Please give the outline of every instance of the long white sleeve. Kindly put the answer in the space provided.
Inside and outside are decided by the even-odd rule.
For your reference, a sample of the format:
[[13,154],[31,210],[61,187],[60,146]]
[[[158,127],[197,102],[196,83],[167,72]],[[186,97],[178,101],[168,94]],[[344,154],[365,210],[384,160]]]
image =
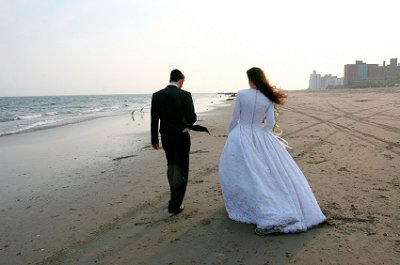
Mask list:
[[274,103],[271,103],[269,107],[267,108],[266,115],[266,128],[270,130],[274,127],[275,122],[274,109]]
[[228,134],[230,133],[237,124],[239,120],[240,116],[240,111],[241,107],[239,95],[238,93],[237,96],[235,100],[234,108],[231,119],[229,125],[228,130]]

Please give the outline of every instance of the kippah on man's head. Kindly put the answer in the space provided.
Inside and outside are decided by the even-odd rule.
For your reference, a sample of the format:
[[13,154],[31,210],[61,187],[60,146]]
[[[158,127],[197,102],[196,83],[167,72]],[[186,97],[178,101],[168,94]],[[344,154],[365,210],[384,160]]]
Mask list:
[[170,82],[178,82],[180,80],[185,78],[181,71],[177,69],[175,69],[171,71],[170,76]]

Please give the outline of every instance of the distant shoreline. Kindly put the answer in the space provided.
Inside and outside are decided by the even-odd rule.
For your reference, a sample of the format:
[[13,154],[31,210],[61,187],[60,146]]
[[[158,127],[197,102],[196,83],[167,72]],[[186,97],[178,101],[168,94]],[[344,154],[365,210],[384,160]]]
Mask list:
[[[29,133],[36,131],[54,128],[88,121],[100,118],[129,114],[133,119],[141,117],[150,110],[151,94],[135,94],[133,95],[104,95],[98,96],[94,95],[88,96],[49,96],[27,97],[14,97],[0,98],[0,104],[2,108],[0,115],[0,137],[10,136],[11,135]],[[220,95],[213,93],[207,94],[194,94],[193,98],[195,102],[197,112],[207,111],[223,100]]]

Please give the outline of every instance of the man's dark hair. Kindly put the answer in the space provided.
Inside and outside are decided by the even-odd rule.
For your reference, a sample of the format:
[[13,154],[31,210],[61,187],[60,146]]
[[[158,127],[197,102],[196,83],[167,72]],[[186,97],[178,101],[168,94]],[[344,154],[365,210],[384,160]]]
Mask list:
[[180,80],[185,78],[181,71],[177,69],[175,69],[171,71],[170,76],[170,82],[178,82]]

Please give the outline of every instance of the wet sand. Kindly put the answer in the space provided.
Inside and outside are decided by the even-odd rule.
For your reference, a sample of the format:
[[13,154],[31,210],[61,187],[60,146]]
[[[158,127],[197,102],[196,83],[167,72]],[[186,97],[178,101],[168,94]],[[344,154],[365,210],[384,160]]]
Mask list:
[[33,133],[27,138],[20,135],[0,138],[1,182],[0,233],[0,264],[396,264],[400,258],[400,118],[400,89],[380,89],[334,90],[312,92],[300,91],[290,92],[287,104],[280,108],[279,124],[292,149],[290,151],[307,178],[323,211],[328,219],[327,223],[298,234],[284,234],[262,237],[253,234],[254,226],[228,220],[224,207],[217,174],[218,160],[226,138],[226,129],[233,105],[217,108],[203,115],[199,123],[209,128],[212,135],[193,131],[189,183],[183,212],[175,217],[167,214],[168,186],[165,174],[166,164],[163,151],[153,151],[147,143],[138,144],[142,136],[132,137],[132,124],[127,117],[113,117],[94,121],[90,124],[76,125]]

